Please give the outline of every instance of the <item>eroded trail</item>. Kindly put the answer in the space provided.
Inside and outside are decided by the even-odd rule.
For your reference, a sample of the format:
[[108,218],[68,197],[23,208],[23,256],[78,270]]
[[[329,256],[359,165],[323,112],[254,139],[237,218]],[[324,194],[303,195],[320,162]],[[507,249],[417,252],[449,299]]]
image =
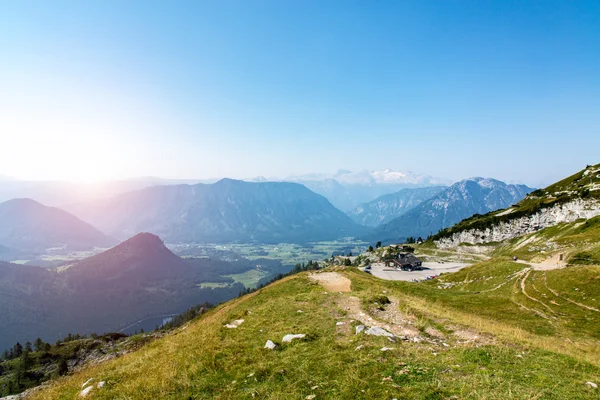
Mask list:
[[309,275],[309,278],[317,282],[329,291],[334,292],[351,292],[351,280],[339,273],[335,272],[318,272]]

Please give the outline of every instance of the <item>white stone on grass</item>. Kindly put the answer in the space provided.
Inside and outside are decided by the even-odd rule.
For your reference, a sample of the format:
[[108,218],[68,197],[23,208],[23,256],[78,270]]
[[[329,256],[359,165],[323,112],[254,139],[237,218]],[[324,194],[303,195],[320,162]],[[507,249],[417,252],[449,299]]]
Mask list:
[[88,386],[81,391],[79,395],[81,397],[85,397],[91,392],[94,387],[92,386]]
[[284,336],[282,340],[283,343],[290,343],[292,340],[297,339],[301,339],[305,337],[307,335],[303,334],[288,334]]
[[355,330],[356,334],[359,334],[365,330],[367,328],[363,325],[360,325],[356,326]]
[[239,320],[235,320],[228,324],[227,324],[223,326],[230,329],[234,329],[240,326],[245,320],[243,319],[237,319]]
[[266,344],[265,344],[264,348],[272,350],[276,348],[277,345],[273,342],[271,340],[267,340]]
[[597,389],[598,387],[598,385],[596,383],[592,382],[586,382],[586,385],[594,389]]

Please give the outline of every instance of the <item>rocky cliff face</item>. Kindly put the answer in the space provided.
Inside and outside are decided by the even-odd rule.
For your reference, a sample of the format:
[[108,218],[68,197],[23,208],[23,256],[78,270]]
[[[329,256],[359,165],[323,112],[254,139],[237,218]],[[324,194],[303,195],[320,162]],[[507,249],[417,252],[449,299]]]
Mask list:
[[[448,237],[437,240],[436,245],[441,248],[450,248],[458,246],[460,243],[479,244],[502,241],[529,233],[565,222],[572,222],[578,219],[588,219],[600,215],[600,201],[596,200],[590,200],[576,199],[570,202],[543,209],[531,215],[504,221],[494,226],[484,229],[472,229],[458,232]],[[509,209],[503,213],[510,213]]]

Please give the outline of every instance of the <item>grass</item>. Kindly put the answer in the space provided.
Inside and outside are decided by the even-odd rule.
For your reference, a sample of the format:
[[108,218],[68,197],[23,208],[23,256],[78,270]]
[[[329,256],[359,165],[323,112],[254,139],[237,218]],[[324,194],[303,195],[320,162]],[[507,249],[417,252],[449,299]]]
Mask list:
[[[145,346],[136,352],[58,380],[51,386],[32,394],[32,399],[75,398],[88,377],[108,382],[104,389],[94,389],[90,397],[96,399],[149,399],[162,398],[185,399],[304,398],[313,394],[319,399],[369,399],[378,398],[429,399],[465,398],[472,399],[598,399],[598,392],[586,386],[585,381],[600,381],[600,358],[597,353],[589,353],[588,339],[594,335],[587,329],[580,335],[571,334],[568,327],[563,330],[541,329],[547,323],[543,318],[518,306],[508,307],[515,287],[508,284],[488,293],[505,278],[519,280],[511,277],[526,265],[489,261],[443,277],[443,282],[412,283],[382,281],[367,274],[349,270],[343,272],[352,280],[352,293],[324,293],[323,288],[309,280],[304,273],[285,279],[258,291],[220,306],[166,337]],[[440,343],[390,342],[385,338],[360,335],[336,327],[336,321],[350,321],[338,304],[348,296],[356,296],[364,303],[385,297],[399,299],[401,310],[424,327],[435,326],[448,333],[444,340],[448,347]],[[581,291],[572,300],[592,305],[598,269],[594,267],[585,267],[583,283],[576,280]],[[574,282],[547,271],[547,285],[566,296]],[[452,332],[461,329],[471,329],[490,334],[490,340],[466,342],[457,339]],[[563,318],[570,321],[589,318],[589,327],[598,322],[592,312],[573,305]],[[287,333],[306,333],[309,339],[281,345],[281,338]],[[534,293],[544,275],[534,275],[527,280],[528,291]],[[223,324],[241,318],[246,320],[238,329],[224,329]],[[275,351],[262,349],[267,339],[280,343]],[[437,287],[444,282],[456,284],[447,290]],[[393,351],[381,352],[383,346],[394,347]],[[511,315],[497,315],[508,310]],[[568,338],[571,346],[563,346]],[[570,334],[563,338],[557,334]]]

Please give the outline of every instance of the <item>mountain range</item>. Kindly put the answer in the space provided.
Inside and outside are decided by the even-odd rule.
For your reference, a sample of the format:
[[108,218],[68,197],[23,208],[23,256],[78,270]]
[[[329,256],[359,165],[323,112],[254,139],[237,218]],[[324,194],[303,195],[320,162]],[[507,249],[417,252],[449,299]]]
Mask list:
[[248,182],[228,179],[211,184],[156,186],[120,195],[107,200],[73,205],[68,210],[109,234],[122,239],[143,231],[154,233],[170,243],[230,242],[293,243],[329,240],[355,235],[366,230],[336,208],[324,197],[313,192],[300,184],[284,182]]
[[30,199],[13,199],[0,204],[0,245],[15,250],[31,252],[42,252],[49,248],[63,248],[70,251],[87,250],[96,247],[101,247],[105,248],[113,246],[118,243],[116,239],[109,237],[92,226],[63,210],[52,207],[48,207]]
[[444,186],[431,186],[431,187],[408,189],[403,189],[397,192],[381,196],[372,201],[359,206],[347,213],[355,222],[367,226],[375,227],[388,222],[396,218],[447,188]]
[[528,186],[507,184],[494,179],[477,177],[463,180],[454,184],[400,216],[378,227],[364,238],[371,241],[382,241],[386,243],[400,241],[408,237],[426,237],[436,233],[441,229],[449,227],[474,214],[482,214],[507,207],[523,199],[526,195],[534,190]]
[[335,174],[314,174],[298,175],[287,177],[285,181],[301,183],[313,191],[324,196],[335,206],[344,212],[348,212],[360,205],[371,201],[382,195],[393,193],[403,188],[413,188],[449,184],[446,180],[416,173],[395,171],[388,169],[378,171],[367,171],[353,172],[342,169]]

